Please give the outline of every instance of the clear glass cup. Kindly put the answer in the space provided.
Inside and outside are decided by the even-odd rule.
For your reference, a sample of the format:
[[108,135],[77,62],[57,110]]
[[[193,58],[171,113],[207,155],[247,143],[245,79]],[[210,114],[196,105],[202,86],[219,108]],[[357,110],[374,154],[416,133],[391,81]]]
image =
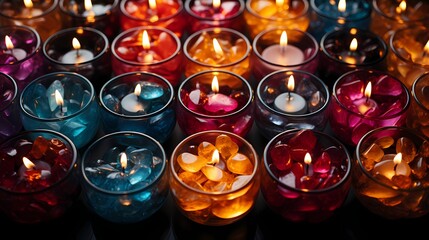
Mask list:
[[307,129],[291,129],[278,134],[269,141],[264,150],[261,180],[261,193],[266,203],[270,209],[287,220],[294,222],[307,222],[316,223],[326,221],[334,215],[345,203],[351,188],[351,172],[352,162],[347,149],[339,140],[323,132]]
[[20,96],[20,110],[23,126],[25,130],[44,129],[49,129],[60,132],[67,136],[74,144],[76,148],[81,149],[91,141],[95,136],[98,130],[100,120],[99,109],[95,96],[95,91],[90,81],[82,75],[71,72],[54,72],[42,76],[32,81],[23,91]]
[[[3,156],[0,162],[0,211],[11,220],[23,224],[36,224],[50,222],[65,215],[79,198],[81,191],[77,169],[77,164],[79,164],[79,158],[77,150],[73,142],[67,137],[61,133],[45,129],[36,129],[38,130],[24,131],[19,133],[8,139],[0,144],[0,155]],[[16,153],[14,156],[8,155],[12,151]]]
[[410,104],[410,95],[408,90],[404,84],[396,78],[387,72],[367,69],[349,71],[341,76],[335,83],[333,88],[330,114],[329,119],[330,127],[335,136],[346,144],[352,147],[356,146],[361,138],[369,131],[376,128],[388,126],[405,126],[407,115]]
[[[0,53],[0,71],[11,76],[15,79],[19,90],[21,91],[33,80],[46,72],[42,50],[42,41],[39,35],[35,30],[36,29],[26,26],[0,26],[0,39],[3,49]],[[10,41],[6,46],[7,36]]]
[[178,92],[178,100],[176,108],[177,121],[180,128],[185,135],[190,135],[199,132],[209,130],[222,130],[232,132],[243,137],[251,130],[253,123],[253,114],[254,102],[253,91],[249,83],[240,76],[228,71],[219,71],[210,70],[197,73],[184,80],[179,87]]
[[[170,137],[176,125],[175,102],[174,90],[172,85],[164,78],[156,74],[147,72],[130,72],[114,77],[103,86],[98,97],[101,107],[101,114],[102,128],[105,133],[110,133],[118,131],[134,131],[144,133],[163,143]],[[140,93],[135,91],[140,85]]]
[[259,191],[259,160],[256,152],[250,143],[243,138],[233,133],[219,130],[213,130],[196,133],[182,140],[173,151],[170,162],[170,192],[176,207],[185,217],[199,224],[211,226],[222,226],[231,224],[243,218],[254,208]]
[[406,124],[407,128],[411,128],[416,130],[425,136],[429,138],[429,73],[425,73],[415,80],[412,86],[411,91],[411,104],[410,109],[408,113]]
[[429,156],[429,143],[427,138],[413,130],[408,128],[391,126],[374,129],[370,131],[362,137],[356,148],[355,157],[356,161],[352,171],[352,185],[356,197],[361,204],[372,213],[387,219],[408,219],[421,217],[429,213],[429,188],[428,180],[429,172],[426,160]]
[[21,131],[22,127],[22,123],[20,118],[19,109],[19,101],[18,103],[19,96],[18,87],[14,79],[10,76],[4,73],[0,72],[0,91],[2,94],[0,97],[0,142],[5,140]]
[[[88,27],[73,27],[60,30],[48,38],[43,45],[43,53],[46,61],[48,72],[74,72],[85,76],[92,84],[97,92],[99,91],[103,84],[111,78],[112,71],[111,62],[111,55],[109,41],[106,35],[102,32],[96,29]],[[76,49],[75,40],[76,38],[80,47]]]
[[101,137],[92,143],[85,151],[80,168],[84,204],[89,210],[109,222],[125,224],[140,222],[154,215],[163,205],[166,200],[169,193],[168,182],[168,173],[167,156],[161,144],[153,138],[145,134],[131,131],[121,131],[108,134]]
[[[330,113],[329,108],[331,95],[325,83],[318,77],[308,72],[297,70],[279,70],[268,75],[259,82],[256,91],[256,95],[254,117],[256,125],[260,133],[268,139],[272,138],[283,131],[296,128],[305,129],[313,129],[323,131],[327,125],[328,119]],[[292,90],[288,88],[289,79],[293,76],[295,86]],[[292,93],[290,100],[288,93]]]
[[62,28],[62,20],[58,5],[59,0],[30,1],[2,0],[0,3],[0,26],[14,25],[19,26],[27,26],[35,29],[40,36],[43,42],[50,36]]

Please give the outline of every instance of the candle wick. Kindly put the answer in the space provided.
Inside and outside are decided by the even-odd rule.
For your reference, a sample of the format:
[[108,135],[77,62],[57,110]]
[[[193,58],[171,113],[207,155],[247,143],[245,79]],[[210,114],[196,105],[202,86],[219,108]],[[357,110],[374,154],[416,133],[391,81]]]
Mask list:
[[292,100],[291,99],[291,93],[292,92],[288,91],[288,101]]
[[80,49],[76,49],[76,57],[80,57],[79,50]]

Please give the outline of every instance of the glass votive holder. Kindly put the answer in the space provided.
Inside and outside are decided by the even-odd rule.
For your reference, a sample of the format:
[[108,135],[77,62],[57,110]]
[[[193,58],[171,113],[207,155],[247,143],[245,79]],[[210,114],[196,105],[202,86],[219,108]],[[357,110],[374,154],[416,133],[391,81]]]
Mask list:
[[213,71],[210,70],[197,73],[185,79],[179,87],[178,92],[178,102],[176,108],[177,123],[184,134],[189,135],[199,132],[209,130],[221,130],[231,132],[243,137],[249,132],[252,127],[253,123],[254,98],[252,89],[250,85],[245,79],[238,75],[227,71]]
[[408,127],[416,130],[425,136],[429,138],[429,71],[416,79],[412,86],[411,91],[411,104],[410,109],[408,113],[406,125]]
[[129,29],[119,34],[114,40],[111,47],[112,51],[112,70],[114,75],[120,75],[127,72],[144,71],[151,72],[160,75],[165,78],[175,87],[179,85],[182,75],[182,65],[181,42],[179,38],[171,31],[165,28],[144,26]]
[[80,149],[90,142],[97,132],[100,120],[98,104],[95,100],[95,91],[90,81],[82,75],[71,72],[54,72],[42,76],[34,80],[25,88],[20,96],[20,110],[23,126],[25,130],[44,129],[49,129],[60,132],[70,138],[76,147]]
[[406,123],[407,114],[410,104],[410,97],[409,92],[405,85],[396,78],[386,72],[367,69],[362,69],[348,72],[340,77],[335,83],[333,87],[332,98],[330,109],[329,123],[333,133],[346,144],[350,146],[355,147],[363,136],[369,131],[376,128],[388,126],[404,126]]
[[43,45],[43,52],[47,65],[48,72],[74,72],[82,75],[88,79],[92,84],[97,92],[99,91],[103,84],[111,78],[111,57],[109,41],[105,34],[98,30],[93,28],[83,27],[74,27],[60,30],[46,40]]
[[356,162],[352,170],[352,186],[354,190],[354,195],[363,206],[373,213],[387,219],[408,219],[421,217],[429,212],[429,184],[428,180],[429,172],[426,159],[429,157],[429,144],[428,139],[411,129],[393,126],[379,128],[368,132],[359,142],[356,149]]
[[72,141],[63,134],[51,130],[41,129],[30,131],[23,131],[0,144],[0,154],[1,158],[0,165],[0,211],[12,221],[25,224],[33,224],[52,221],[61,217],[69,210],[78,199],[81,191],[77,171],[78,153]]
[[225,28],[207,28],[196,32],[188,36],[184,43],[183,49],[185,57],[184,64],[184,74],[186,78],[196,73],[207,70],[223,70],[233,72],[249,80],[251,72],[250,63],[251,44],[247,37],[240,32],[233,29]]
[[398,78],[410,89],[414,81],[425,72],[429,71],[429,28],[421,26],[413,26],[401,29],[394,32],[391,37],[389,43],[390,50],[387,59],[387,67],[389,72]]
[[261,179],[261,192],[265,202],[271,210],[280,215],[287,220],[295,222],[310,222],[315,223],[325,221],[332,217],[337,210],[343,206],[351,188],[351,170],[352,162],[346,147],[338,140],[325,133],[316,130],[304,129],[292,129],[279,134],[270,140],[264,149]]
[[302,70],[313,74],[317,71],[319,62],[319,44],[310,34],[297,29],[277,28],[271,28],[273,29],[264,30],[254,38],[252,45],[252,53],[251,57],[252,73],[254,78],[258,82],[268,74],[280,70]]
[[182,0],[157,0],[153,1],[145,0],[124,0],[120,2],[120,22],[121,30],[124,31],[133,28],[143,26],[154,26],[168,29],[176,34],[178,38],[181,38],[184,33],[186,28],[188,25]]
[[10,76],[4,73],[0,72],[0,127],[0,142],[1,142],[21,131],[22,127],[19,111],[19,92],[18,87],[14,79]]
[[120,31],[119,16],[119,4],[120,0],[106,0],[108,1],[94,0],[77,1],[73,0],[60,0],[59,5],[62,15],[64,28],[81,27],[88,27],[96,29],[104,33],[109,40],[113,40]]
[[297,29],[306,32],[310,24],[310,8],[308,0],[282,1],[258,0],[247,0],[244,13],[244,17],[247,27],[247,34],[253,39],[261,32],[271,28],[286,27],[290,29]]
[[25,26],[2,26],[0,29],[0,72],[7,74],[14,78],[20,91],[34,79],[44,74],[46,70],[42,52],[42,42],[38,33],[33,28]]
[[350,71],[358,69],[370,69],[382,71],[387,71],[386,59],[388,54],[388,47],[382,38],[375,34],[369,31],[355,28],[342,28],[344,29],[334,30],[324,35],[320,41],[321,49],[320,65],[318,73],[328,86],[332,87],[336,80],[342,75]]
[[119,75],[108,81],[102,88],[99,95],[99,100],[101,107],[101,118],[103,125],[102,129],[106,133],[121,131],[134,131],[144,133],[163,143],[169,138],[173,131],[176,124],[176,118],[174,101],[175,101],[173,86],[164,78],[156,74],[145,72],[132,72]]
[[311,23],[308,31],[319,41],[326,33],[343,28],[356,28],[364,30],[369,30],[372,8],[369,2],[366,0],[328,1],[324,0],[310,0],[311,12]]
[[396,30],[416,25],[424,26],[429,24],[429,17],[427,14],[429,11],[429,3],[426,1],[417,0],[395,1],[375,0],[371,0],[373,10],[371,16],[371,20],[370,27],[371,31],[382,37],[387,43],[391,35]]
[[160,209],[169,195],[167,164],[167,159],[166,154],[161,144],[153,138],[145,134],[131,131],[122,131],[105,135],[94,142],[86,149],[82,159],[81,169],[83,200],[87,208],[102,218],[108,221],[118,223],[135,223],[147,219]]
[[177,209],[187,218],[199,224],[213,226],[229,225],[245,217],[255,206],[259,191],[260,180],[259,169],[259,160],[256,152],[252,145],[243,138],[233,133],[219,130],[212,130],[193,134],[182,140],[173,151],[170,162],[170,193]]
[[187,28],[188,35],[194,33],[202,29],[217,27],[222,27],[227,28],[234,29],[238,31],[242,31],[246,26],[244,21],[243,14],[245,8],[245,4],[244,0],[224,0],[216,1],[194,0],[186,0],[184,4],[185,4],[185,10],[189,24]]
[[323,131],[327,125],[329,114],[330,93],[328,88],[320,78],[308,72],[297,70],[279,70],[268,75],[259,82],[256,91],[256,99],[254,115],[254,119],[260,133],[268,139],[271,139],[278,134],[284,131],[295,128],[302,129],[313,129]]
[[29,0],[25,1],[7,0],[2,0],[0,3],[0,26],[14,25],[21,26],[27,26],[35,29],[43,41],[44,41],[54,33],[62,28],[62,21],[58,5],[59,0],[55,0],[33,1]]

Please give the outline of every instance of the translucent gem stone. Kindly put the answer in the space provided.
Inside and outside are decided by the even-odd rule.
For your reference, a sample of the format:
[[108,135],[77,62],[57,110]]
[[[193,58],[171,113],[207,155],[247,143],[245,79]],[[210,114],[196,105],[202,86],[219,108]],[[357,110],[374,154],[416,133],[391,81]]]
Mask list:
[[253,164],[247,156],[243,154],[239,153],[238,153],[233,156],[227,160],[227,167],[230,172],[237,174],[244,175],[248,175],[252,174],[254,168]]
[[155,83],[146,82],[142,82],[141,85],[141,89],[140,98],[142,98],[144,100],[153,100],[162,97],[164,94],[164,89],[159,85]]

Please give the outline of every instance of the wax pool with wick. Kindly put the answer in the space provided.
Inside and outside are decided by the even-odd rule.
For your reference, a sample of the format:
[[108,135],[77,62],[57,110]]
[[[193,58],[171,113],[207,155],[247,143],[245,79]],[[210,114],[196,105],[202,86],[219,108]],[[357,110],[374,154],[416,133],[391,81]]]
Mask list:
[[409,129],[401,127],[385,127],[370,131],[360,142],[356,150],[357,158],[357,163],[353,168],[352,183],[357,199],[367,208],[372,212],[383,217],[390,219],[407,219],[421,217],[429,212],[429,208],[427,204],[428,182],[429,171],[427,167],[427,162],[429,143],[423,136]]
[[362,70],[364,69],[349,72],[345,74],[335,82],[332,98],[333,100],[330,118],[330,125],[335,135],[346,143],[352,146],[356,146],[361,137],[369,131],[375,128],[386,126],[401,126],[405,124],[406,114],[408,108],[410,104],[410,96],[404,84],[394,77],[385,72],[372,70]]
[[350,189],[350,178],[351,160],[346,148],[336,139],[322,132],[306,129],[292,129],[284,132],[271,139],[264,150],[264,157],[261,186],[261,192],[269,207],[284,218],[296,222],[321,222],[331,217],[336,210],[342,206]]
[[73,38],[72,41],[73,50],[70,51],[64,54],[60,59],[61,62],[67,64],[78,64],[92,60],[94,58],[94,54],[90,51],[85,49],[81,49],[81,46],[79,41],[77,38]]
[[168,174],[166,174],[166,155],[161,145],[153,138],[145,134],[135,132],[121,131],[105,135],[91,144],[85,152],[82,161],[81,169],[84,192],[84,200],[90,210],[106,220],[117,223],[129,223],[138,222],[148,218],[156,212],[164,203],[168,195]]
[[293,75],[291,75],[288,79],[287,87],[288,91],[277,96],[275,100],[274,101],[274,107],[275,109],[286,113],[293,114],[303,114],[307,112],[307,103],[305,99],[301,96],[298,94],[293,92],[295,87],[295,81]]
[[225,71],[204,71],[187,78],[179,87],[179,105],[177,109],[178,124],[187,135],[204,130],[213,130],[218,129],[233,132],[243,137],[249,130],[253,122],[252,113],[253,100],[251,88],[245,79],[233,73]]
[[0,209],[9,217],[13,220],[22,223],[37,223],[47,221],[61,217],[79,196],[80,190],[78,179],[74,167],[77,160],[77,153],[72,142],[59,133],[48,130],[38,130],[36,131],[25,131],[3,142],[0,146],[0,187],[2,190],[0,193]]

